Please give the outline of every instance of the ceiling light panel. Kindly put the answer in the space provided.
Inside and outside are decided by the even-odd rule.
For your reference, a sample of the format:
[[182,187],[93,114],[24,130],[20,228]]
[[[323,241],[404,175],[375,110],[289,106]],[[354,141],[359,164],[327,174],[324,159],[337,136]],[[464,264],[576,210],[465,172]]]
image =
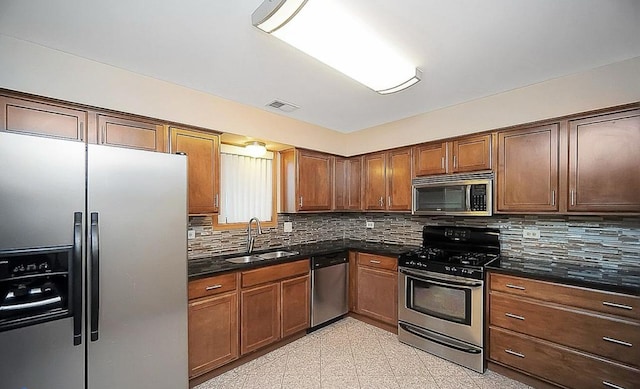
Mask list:
[[[391,46],[355,15],[350,13],[335,0],[291,0],[276,2],[267,0],[253,15],[253,24],[286,42],[372,89],[383,94],[396,92],[416,83],[420,80],[416,66],[404,58]],[[271,7],[272,12],[266,12],[264,7]],[[294,13],[287,17],[284,12]],[[256,20],[266,16],[267,20]],[[274,3],[278,3],[274,11]]]

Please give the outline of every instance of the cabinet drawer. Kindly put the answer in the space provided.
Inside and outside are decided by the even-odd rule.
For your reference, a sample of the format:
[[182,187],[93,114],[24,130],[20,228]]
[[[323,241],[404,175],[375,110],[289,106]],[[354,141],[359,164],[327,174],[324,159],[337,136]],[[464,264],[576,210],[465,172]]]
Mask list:
[[640,370],[620,364],[602,359],[547,342],[493,327],[490,327],[490,342],[489,359],[538,376],[548,380],[570,388],[623,388],[627,389],[640,387]]
[[523,298],[519,298],[493,291],[490,296],[490,324],[501,327],[607,357],[619,361],[635,365],[640,365],[640,324],[629,320],[621,319],[595,314],[588,312]]
[[556,303],[627,317],[640,320],[640,297],[611,292],[602,291],[586,288],[566,285],[494,273],[490,274],[490,290],[500,291],[516,295],[529,297]]
[[235,290],[237,285],[237,273],[231,273],[222,275],[195,280],[188,283],[188,295],[190,300],[210,295],[217,294],[233,290]]
[[242,272],[242,282],[241,284],[243,288],[292,277],[309,273],[310,269],[310,264],[308,259],[282,264],[269,266],[257,269]]
[[364,253],[358,253],[358,265],[370,267],[379,269],[383,269],[395,271],[397,270],[397,259],[394,257],[388,257],[370,254]]

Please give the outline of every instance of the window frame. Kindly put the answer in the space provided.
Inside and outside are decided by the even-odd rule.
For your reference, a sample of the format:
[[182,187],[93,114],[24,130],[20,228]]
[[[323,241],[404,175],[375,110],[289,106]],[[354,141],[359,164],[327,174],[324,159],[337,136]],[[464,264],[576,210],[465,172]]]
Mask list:
[[[279,152],[267,149],[267,151],[272,152],[274,155],[272,162],[272,206],[271,221],[260,221],[262,227],[276,227],[278,223],[277,217],[278,213],[277,205],[278,195],[278,168],[280,163],[279,156]],[[216,230],[236,230],[245,228],[246,230],[249,220],[242,223],[219,223],[220,210],[222,208],[222,204],[220,204],[220,208],[218,212],[212,219],[212,227]],[[240,147],[231,143],[222,143],[220,144],[225,144],[233,146]],[[220,185],[220,192],[222,191],[222,187]],[[220,176],[222,169],[220,169]]]

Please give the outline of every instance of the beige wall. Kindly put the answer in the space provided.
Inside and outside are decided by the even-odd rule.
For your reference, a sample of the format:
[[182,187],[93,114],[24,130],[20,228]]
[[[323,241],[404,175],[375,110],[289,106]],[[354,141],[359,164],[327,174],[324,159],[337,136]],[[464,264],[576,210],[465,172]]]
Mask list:
[[0,87],[69,101],[203,127],[222,132],[227,132],[329,152],[337,152],[343,149],[343,134],[325,128],[271,113],[198,91],[89,60],[6,36],[0,35]]
[[353,155],[386,148],[401,146],[515,125],[608,107],[640,101],[640,56],[632,59],[571,75],[516,89],[495,95],[363,130],[348,135],[349,155]]
[[194,90],[5,36],[0,35],[0,87],[80,103],[213,129],[291,145],[344,155],[352,155],[497,128],[610,106],[640,101],[640,57],[580,73],[521,88],[346,135],[328,129],[278,115]]

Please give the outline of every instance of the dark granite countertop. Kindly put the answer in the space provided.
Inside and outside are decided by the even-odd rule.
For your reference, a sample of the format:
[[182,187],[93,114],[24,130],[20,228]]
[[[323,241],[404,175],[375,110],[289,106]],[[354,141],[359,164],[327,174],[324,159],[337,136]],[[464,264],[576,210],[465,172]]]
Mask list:
[[612,264],[611,265],[577,264],[554,260],[547,260],[527,258],[502,257],[486,266],[488,270],[547,281],[556,282],[602,290],[623,293],[640,296],[640,267],[635,267]]
[[239,270],[244,270],[289,262],[317,255],[327,254],[350,250],[397,257],[400,253],[417,248],[415,246],[386,244],[382,243],[351,240],[332,240],[284,247],[276,247],[265,250],[256,251],[252,254],[258,254],[278,250],[297,251],[299,254],[292,256],[270,260],[266,260],[243,264],[236,264],[225,261],[225,259],[244,254],[239,253],[188,260],[188,278],[192,280],[225,272]]

